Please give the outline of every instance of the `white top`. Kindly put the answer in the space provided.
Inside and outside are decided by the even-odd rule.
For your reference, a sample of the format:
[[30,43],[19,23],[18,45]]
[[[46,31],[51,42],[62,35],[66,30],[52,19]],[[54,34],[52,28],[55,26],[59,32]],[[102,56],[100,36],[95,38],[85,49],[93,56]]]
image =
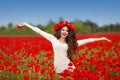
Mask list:
[[[54,53],[54,66],[57,73],[60,73],[66,69],[68,69],[68,65],[70,62],[70,61],[67,56],[67,52],[68,46],[65,42],[64,44],[60,43],[58,39],[53,35],[45,32],[36,27],[31,27],[33,31],[37,32],[39,34],[44,37],[52,43],[52,45]],[[85,44],[89,42],[93,42],[93,40],[91,37],[90,39],[78,40],[77,43],[78,41],[78,46]],[[75,68],[74,64],[72,67],[73,68]]]

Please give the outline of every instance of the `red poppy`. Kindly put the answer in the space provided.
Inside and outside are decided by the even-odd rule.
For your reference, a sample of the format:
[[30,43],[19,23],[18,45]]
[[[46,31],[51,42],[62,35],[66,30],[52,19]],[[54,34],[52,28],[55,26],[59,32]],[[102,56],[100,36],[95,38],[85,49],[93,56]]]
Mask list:
[[73,66],[73,63],[71,62],[67,65],[69,66]]
[[4,66],[10,66],[10,62],[11,61],[7,60],[4,62]]
[[39,72],[42,74],[44,74],[46,70],[44,69],[43,69]]
[[63,27],[66,26],[70,28],[71,30],[75,31],[76,30],[75,26],[71,23],[67,21],[60,21],[60,22],[55,24],[54,27],[54,31],[56,31],[59,27]]
[[24,26],[20,25],[16,25],[16,27],[20,29],[21,28]]
[[28,76],[24,76],[24,80],[29,80],[29,77]]

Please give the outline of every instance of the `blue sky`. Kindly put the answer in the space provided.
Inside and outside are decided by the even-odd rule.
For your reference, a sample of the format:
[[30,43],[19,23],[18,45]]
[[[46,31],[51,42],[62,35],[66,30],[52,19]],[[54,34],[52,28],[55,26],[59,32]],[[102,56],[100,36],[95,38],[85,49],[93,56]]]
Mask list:
[[39,24],[45,25],[46,24],[50,21],[48,20],[53,20],[54,22],[58,22],[58,21],[61,16],[64,20],[73,21],[76,19],[83,21],[90,20],[93,22],[97,23],[99,25],[109,24],[113,23],[113,24],[118,22],[119,24],[120,22],[120,0],[0,0],[0,25],[5,25],[11,22],[16,25],[17,24],[22,22],[26,22],[34,24],[34,25]]

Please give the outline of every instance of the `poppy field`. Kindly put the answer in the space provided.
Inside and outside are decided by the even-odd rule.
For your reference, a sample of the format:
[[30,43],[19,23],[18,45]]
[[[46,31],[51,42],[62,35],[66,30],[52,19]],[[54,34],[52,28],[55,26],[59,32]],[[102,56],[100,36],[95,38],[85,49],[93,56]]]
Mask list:
[[[73,72],[70,72],[70,68],[66,70],[65,70],[59,74],[56,73],[53,65],[54,55],[52,47],[50,42],[44,38],[40,36],[0,36],[0,80],[119,80],[120,78],[120,33],[98,33],[96,34],[78,34],[77,37],[79,39],[93,38],[104,37],[102,36],[106,37],[112,41],[110,42],[108,42],[104,40],[100,41],[92,42],[93,43],[88,43],[79,47],[78,48],[78,54],[74,55],[73,56],[73,62],[76,67]],[[67,65],[72,66],[71,62]]]

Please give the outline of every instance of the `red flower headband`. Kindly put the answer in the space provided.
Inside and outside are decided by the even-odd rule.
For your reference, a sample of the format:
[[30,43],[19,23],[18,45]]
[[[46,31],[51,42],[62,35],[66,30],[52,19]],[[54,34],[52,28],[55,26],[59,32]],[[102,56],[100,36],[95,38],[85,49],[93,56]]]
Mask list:
[[63,27],[66,26],[70,28],[71,30],[76,31],[76,30],[75,26],[71,23],[67,21],[60,21],[60,22],[55,24],[54,27],[54,31],[56,31],[59,27]]

